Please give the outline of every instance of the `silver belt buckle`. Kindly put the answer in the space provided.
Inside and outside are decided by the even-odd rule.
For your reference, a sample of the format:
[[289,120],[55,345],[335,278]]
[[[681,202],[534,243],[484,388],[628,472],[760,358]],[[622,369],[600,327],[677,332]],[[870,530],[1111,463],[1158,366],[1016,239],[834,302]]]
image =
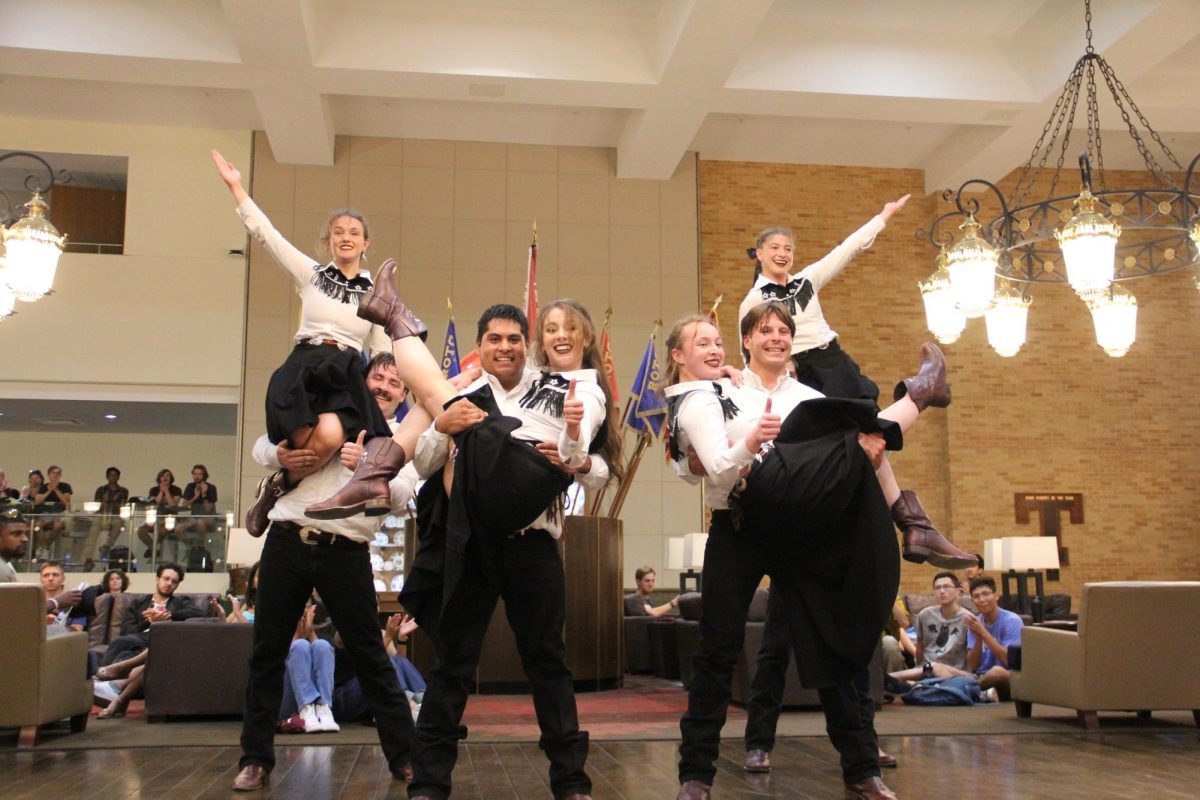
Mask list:
[[316,546],[320,543],[314,539],[314,535],[324,533],[321,530],[313,526],[302,526],[299,531],[301,542],[311,546]]

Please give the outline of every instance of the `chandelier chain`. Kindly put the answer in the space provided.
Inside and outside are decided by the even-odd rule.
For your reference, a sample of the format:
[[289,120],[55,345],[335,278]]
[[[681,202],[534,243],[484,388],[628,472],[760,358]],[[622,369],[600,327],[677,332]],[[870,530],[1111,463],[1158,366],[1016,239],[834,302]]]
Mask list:
[[1087,139],[1087,153],[1095,158],[1099,179],[1098,184],[1101,188],[1105,186],[1101,128],[1095,78],[1095,62],[1089,59],[1087,69]]
[[[1044,125],[1042,133],[1034,146],[1026,163],[1022,166],[1014,188],[1014,205],[1018,207],[1036,186],[1052,150],[1054,142],[1058,140],[1067,111],[1068,101],[1073,109],[1072,94],[1077,92],[1082,73],[1083,63],[1082,58],[1075,66]],[[1033,164],[1040,152],[1041,156],[1035,171]],[[1063,162],[1061,155],[1058,163],[1060,168]],[[1073,120],[1073,110],[1069,113]],[[1049,144],[1045,143],[1049,134]]]
[[[1183,171],[1184,167],[1158,133],[1150,124],[1111,67],[1106,61],[1100,59],[1104,76],[1117,107],[1148,168],[1167,186],[1175,186],[1174,181],[1170,179],[1154,157],[1130,117],[1129,109],[1135,114],[1140,124],[1148,133],[1160,149],[1177,169]],[[1129,110],[1124,107],[1128,102]]]
[[1092,13],[1090,0],[1085,0],[1085,33],[1087,45],[1086,46],[1086,53],[1090,54],[1094,54],[1094,47],[1092,43]]

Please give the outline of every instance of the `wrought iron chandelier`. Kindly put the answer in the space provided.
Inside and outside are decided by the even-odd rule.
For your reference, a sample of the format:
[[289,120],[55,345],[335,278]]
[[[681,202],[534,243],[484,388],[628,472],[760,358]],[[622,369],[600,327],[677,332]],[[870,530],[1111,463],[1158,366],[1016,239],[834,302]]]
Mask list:
[[[1124,356],[1136,338],[1137,301],[1124,282],[1195,266],[1200,239],[1200,222],[1194,216],[1200,204],[1190,185],[1200,154],[1185,168],[1149,123],[1105,59],[1093,50],[1091,0],[1085,0],[1086,50],[1074,66],[1027,161],[1019,171],[1008,199],[995,184],[980,178],[967,179],[956,191],[944,190],[941,198],[954,201],[957,210],[938,216],[920,236],[939,249],[935,271],[920,285],[929,329],[942,344],[956,342],[970,318],[985,317],[989,342],[1000,356],[1011,357],[1023,347],[1032,285],[1039,283],[1069,283],[1092,314],[1099,345],[1112,357]],[[1104,83],[1156,187],[1111,190],[1106,187],[1096,77]],[[1055,195],[1073,130],[1077,105],[1082,99],[1086,109],[1086,148],[1079,158],[1081,189],[1077,195]],[[980,199],[964,194],[973,187],[995,196],[1001,212],[989,221],[979,221]],[[1053,155],[1057,156],[1045,200],[1029,202]],[[961,219],[957,242],[947,226]],[[1182,187],[1168,170],[1183,174]]]
[[59,258],[64,248],[66,239],[45,216],[49,208],[44,198],[56,183],[65,183],[71,179],[66,171],[56,172],[46,160],[34,153],[15,151],[0,155],[0,163],[13,158],[30,158],[44,169],[47,177],[43,181],[38,171],[30,171],[23,181],[25,189],[33,196],[24,205],[25,215],[19,213],[6,193],[0,190],[0,199],[3,203],[2,234],[3,249],[0,253],[0,321],[13,314],[16,301],[33,302],[50,293]]

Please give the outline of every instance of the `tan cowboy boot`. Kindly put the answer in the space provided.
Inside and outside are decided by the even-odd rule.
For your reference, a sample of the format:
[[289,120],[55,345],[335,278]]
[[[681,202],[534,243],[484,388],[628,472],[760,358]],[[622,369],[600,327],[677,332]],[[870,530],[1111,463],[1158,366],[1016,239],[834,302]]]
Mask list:
[[920,412],[931,406],[941,408],[947,407],[951,401],[950,385],[946,381],[946,367],[944,355],[935,344],[928,342],[923,344],[920,351],[921,363],[917,374],[898,383],[894,391],[894,400],[899,400],[907,394]]
[[387,259],[375,276],[373,293],[364,297],[357,311],[357,317],[382,326],[393,341],[413,336],[419,336],[422,341],[427,338],[427,329],[424,323],[411,312],[400,300],[395,290],[394,277],[396,265],[394,259]]
[[366,443],[358,465],[351,479],[336,493],[328,499],[309,506],[305,510],[306,516],[315,519],[341,519],[364,513],[369,516],[377,516],[390,513],[391,503],[389,483],[397,474],[406,461],[402,447],[389,437],[374,437]]
[[958,549],[934,528],[933,524],[913,491],[903,490],[900,497],[891,508],[892,518],[903,534],[903,558],[911,562],[920,563],[928,562],[945,569],[961,569],[978,564],[975,556]]

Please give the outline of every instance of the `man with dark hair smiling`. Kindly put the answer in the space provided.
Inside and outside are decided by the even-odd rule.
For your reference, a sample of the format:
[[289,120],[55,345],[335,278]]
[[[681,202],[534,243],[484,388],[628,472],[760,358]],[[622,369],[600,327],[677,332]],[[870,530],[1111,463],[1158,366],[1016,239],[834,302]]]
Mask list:
[[969,670],[977,675],[986,699],[994,701],[1009,699],[1010,676],[1008,666],[1008,648],[1021,643],[1021,634],[1024,624],[1020,616],[999,606],[994,578],[985,576],[976,578],[970,582],[971,598],[979,613],[967,618],[968,636],[967,666]]

